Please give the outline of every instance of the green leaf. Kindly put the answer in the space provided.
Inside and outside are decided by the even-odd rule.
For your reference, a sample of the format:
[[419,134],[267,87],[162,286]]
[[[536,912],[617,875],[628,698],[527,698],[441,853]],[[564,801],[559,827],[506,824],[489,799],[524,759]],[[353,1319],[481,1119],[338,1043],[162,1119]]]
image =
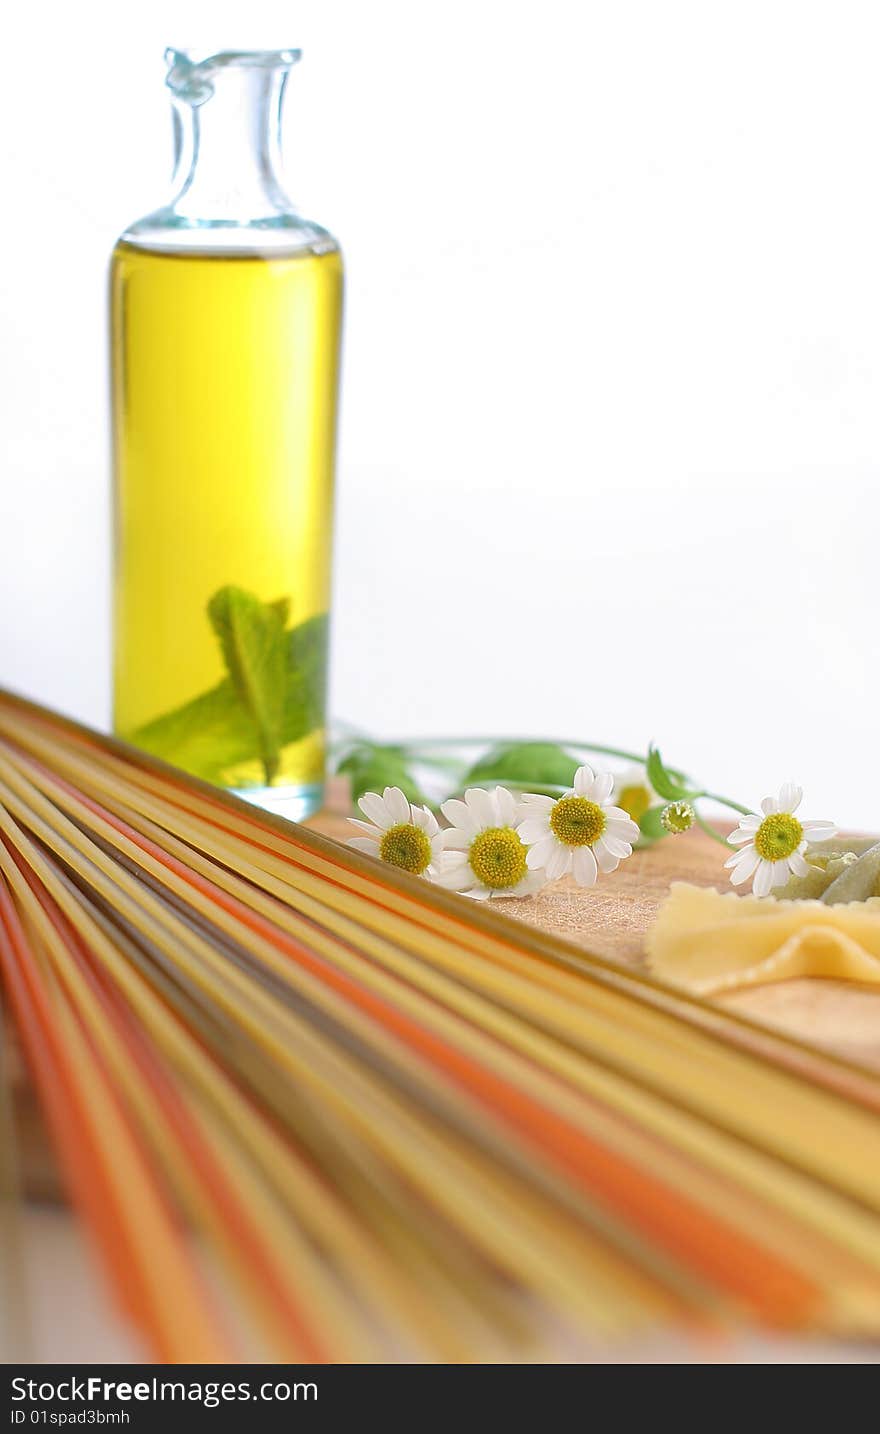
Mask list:
[[638,823],[640,831],[640,845],[649,845],[669,835],[662,824],[661,817],[664,809],[664,805],[650,807],[643,813]]
[[651,744],[648,753],[646,768],[649,781],[654,790],[665,802],[689,799],[697,794],[681,784],[681,773],[668,769],[663,762],[659,750]]
[[281,729],[285,694],[285,609],[280,609],[278,604],[266,604],[249,592],[230,585],[217,590],[208,603],[208,616],[219,642],[225,663],[240,701],[253,721],[267,785],[271,784],[280,764]]
[[499,743],[477,762],[466,775],[463,785],[468,786],[490,783],[508,784],[540,794],[557,795],[559,788],[570,788],[579,763],[577,758],[555,744],[538,742]]
[[[262,757],[259,734],[230,677],[195,699],[132,732],[122,734],[135,745],[210,782],[222,784],[229,769]],[[320,614],[289,630],[283,637],[284,667],[281,723],[278,738],[280,748],[297,741],[324,725],[327,675],[328,615]]]
[[286,628],[290,615],[290,599],[286,596],[267,604],[268,609],[277,615],[283,628]]
[[336,770],[349,776],[353,803],[366,792],[377,792],[381,794],[386,786],[399,787],[410,802],[424,804],[426,800],[399,749],[392,746],[384,747],[377,744],[363,743],[350,752]]

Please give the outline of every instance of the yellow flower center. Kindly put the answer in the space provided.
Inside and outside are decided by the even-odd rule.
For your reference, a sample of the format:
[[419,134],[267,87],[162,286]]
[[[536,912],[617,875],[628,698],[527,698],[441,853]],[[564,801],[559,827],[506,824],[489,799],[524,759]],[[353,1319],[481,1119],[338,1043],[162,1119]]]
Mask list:
[[422,829],[410,823],[402,823],[391,827],[384,832],[380,841],[380,858],[386,862],[416,875],[421,875],[429,865],[432,855],[430,840]]
[[790,856],[797,848],[803,839],[803,827],[796,817],[789,813],[776,813],[765,817],[758,828],[754,838],[754,845],[759,855],[764,859],[772,862],[782,860]]
[[562,798],[554,804],[550,817],[550,827],[560,843],[570,846],[592,846],[604,832],[607,822],[606,815],[601,806],[583,797],[573,796]]
[[478,834],[471,843],[468,853],[468,860],[474,874],[481,883],[492,890],[508,889],[515,886],[527,875],[526,848],[515,830],[510,827],[489,828]]
[[641,818],[651,805],[652,797],[648,788],[643,785],[632,785],[622,788],[616,800],[616,804],[621,808],[638,824]]

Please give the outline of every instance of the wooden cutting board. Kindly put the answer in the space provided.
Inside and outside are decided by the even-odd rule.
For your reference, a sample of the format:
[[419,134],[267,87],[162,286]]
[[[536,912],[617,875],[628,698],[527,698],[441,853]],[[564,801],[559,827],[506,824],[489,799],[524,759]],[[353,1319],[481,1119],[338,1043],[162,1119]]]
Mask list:
[[[529,898],[498,901],[501,912],[620,963],[645,968],[644,937],[673,881],[684,880],[723,891],[733,890],[723,866],[725,855],[722,847],[698,830],[664,840],[644,852],[638,852],[590,890],[579,888],[567,877]],[[880,1069],[880,988],[822,979],[801,979],[752,988],[720,999],[731,1008],[796,1036]],[[325,834],[343,841],[353,833],[345,819],[347,796],[343,786],[331,785],[329,807],[308,823]]]

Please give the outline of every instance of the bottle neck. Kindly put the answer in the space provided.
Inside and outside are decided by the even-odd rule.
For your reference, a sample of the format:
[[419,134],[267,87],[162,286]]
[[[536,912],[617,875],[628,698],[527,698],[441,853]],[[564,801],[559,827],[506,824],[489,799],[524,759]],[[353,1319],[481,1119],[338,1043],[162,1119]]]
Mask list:
[[253,253],[308,250],[324,254],[337,246],[324,228],[300,217],[286,193],[281,175],[280,117],[289,71],[299,58],[299,51],[222,52],[197,61],[188,52],[171,49],[165,54],[169,67],[166,82],[173,98],[175,145],[174,196],[170,203],[136,221],[122,234],[123,241],[158,250]]
[[174,195],[170,207],[181,219],[213,225],[232,224],[240,226],[268,220],[295,212],[281,179],[280,125],[282,104],[288,73],[286,69],[229,66],[212,79],[210,95],[197,103],[184,96],[173,97],[175,148]]

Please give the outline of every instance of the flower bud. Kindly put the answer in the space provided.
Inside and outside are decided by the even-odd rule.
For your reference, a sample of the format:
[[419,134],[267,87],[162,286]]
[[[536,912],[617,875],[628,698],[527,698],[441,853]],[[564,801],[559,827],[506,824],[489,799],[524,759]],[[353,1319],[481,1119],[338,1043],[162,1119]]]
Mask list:
[[673,834],[680,834],[688,830],[693,826],[696,819],[696,814],[692,805],[688,802],[680,800],[669,803],[663,810],[660,819],[662,825],[667,832]]

